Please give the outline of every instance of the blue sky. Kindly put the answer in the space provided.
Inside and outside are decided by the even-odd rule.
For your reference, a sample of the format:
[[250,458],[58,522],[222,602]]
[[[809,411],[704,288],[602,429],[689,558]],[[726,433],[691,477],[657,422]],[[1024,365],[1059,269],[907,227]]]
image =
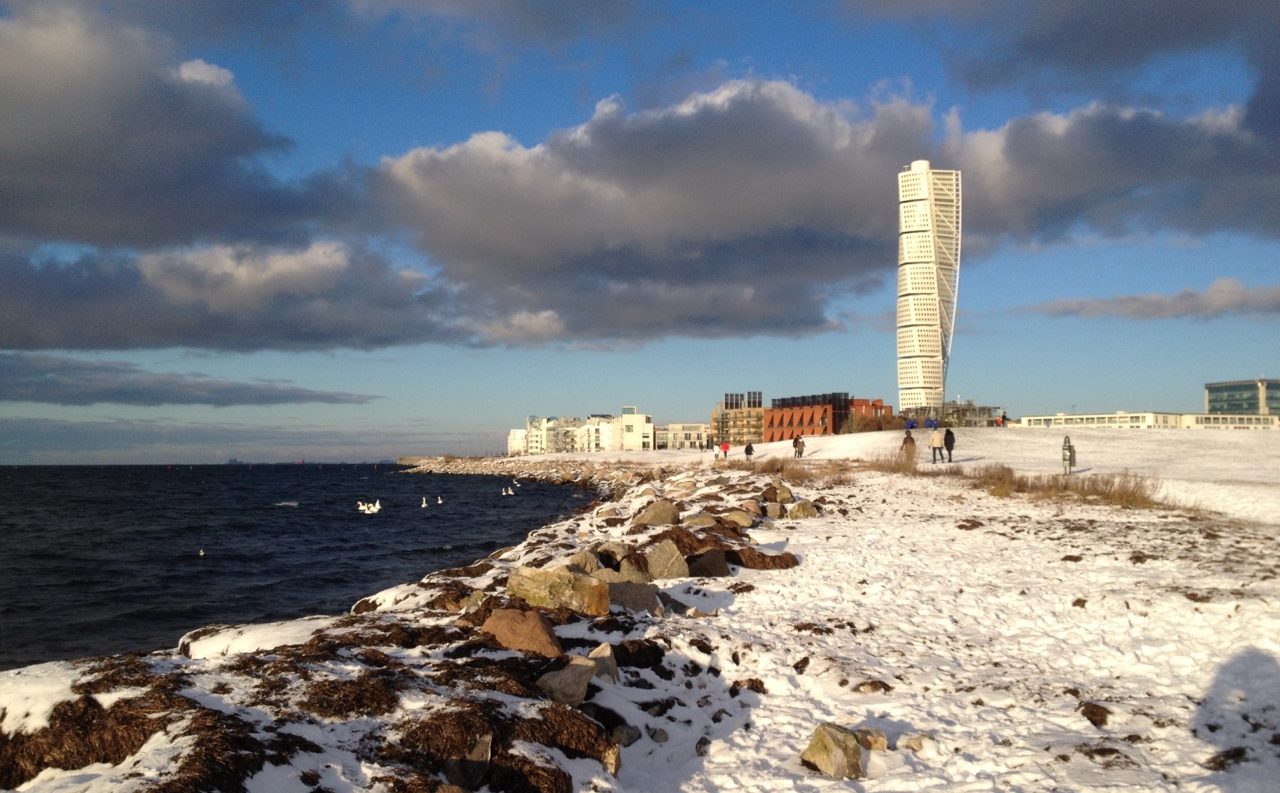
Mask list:
[[1280,2],[858,0],[796,3],[523,3],[510,0],[328,0],[314,2],[0,1],[0,463],[219,462],[225,460],[369,460],[412,454],[497,452],[526,415],[585,415],[635,404],[659,421],[704,421],[722,393],[760,389],[769,398],[840,390],[897,403],[893,325],[897,171],[917,158],[964,172],[965,230],[958,320],[946,393],[1024,414],[1076,410],[1200,410],[1204,381],[1280,375],[1280,59],[1273,42]]

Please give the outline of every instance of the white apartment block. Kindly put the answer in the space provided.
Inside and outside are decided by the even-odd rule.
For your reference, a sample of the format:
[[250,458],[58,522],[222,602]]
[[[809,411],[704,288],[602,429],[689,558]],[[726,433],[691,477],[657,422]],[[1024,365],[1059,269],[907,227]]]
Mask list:
[[655,431],[655,448],[676,450],[689,449],[705,449],[708,438],[711,432],[711,424],[703,423],[674,423],[659,427]]
[[939,413],[943,406],[946,374],[951,352],[956,313],[961,246],[961,175],[959,171],[931,169],[928,160],[917,160],[898,175],[899,234],[897,302],[897,340],[899,407],[901,411],[928,410]]
[[654,427],[651,416],[640,414],[634,406],[625,406],[621,415],[594,414],[585,419],[573,418],[528,416],[524,430],[510,429],[508,437],[508,455],[533,455],[566,452],[600,452],[645,450],[654,448]]
[[1119,411],[1112,413],[1084,414],[1057,414],[1050,416],[1025,416],[1017,423],[1024,427],[1142,429],[1231,429],[1254,430],[1280,429],[1280,416],[1250,415],[1192,414],[1153,412],[1139,412]]

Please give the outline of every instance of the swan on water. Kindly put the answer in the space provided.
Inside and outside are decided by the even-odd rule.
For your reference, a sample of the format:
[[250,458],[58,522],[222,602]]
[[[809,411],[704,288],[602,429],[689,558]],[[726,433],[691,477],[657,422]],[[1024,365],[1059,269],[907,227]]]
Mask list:
[[421,508],[426,508],[428,505],[427,500],[425,496],[422,496]]
[[441,496],[437,496],[437,504],[443,504],[444,502],[443,497]]

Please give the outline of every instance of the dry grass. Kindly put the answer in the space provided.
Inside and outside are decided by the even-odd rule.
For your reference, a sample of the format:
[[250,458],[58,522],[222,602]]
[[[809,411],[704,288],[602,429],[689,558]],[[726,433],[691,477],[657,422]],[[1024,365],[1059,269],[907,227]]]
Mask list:
[[967,469],[952,465],[934,468],[920,465],[917,457],[891,453],[864,460],[863,467],[876,471],[915,476],[961,476],[973,485],[999,498],[1020,494],[1037,499],[1077,498],[1127,508],[1143,509],[1165,506],[1154,498],[1160,486],[1158,481],[1132,473],[1075,475],[1069,476],[1050,474],[1022,474],[1005,465],[990,465]]
[[963,473],[975,485],[998,497],[1008,497],[1015,493],[1024,494],[1034,498],[1055,499],[1072,496],[1126,508],[1150,508],[1162,505],[1154,497],[1159,487],[1159,482],[1133,473],[1076,475],[1068,476],[1049,474],[1020,474],[1003,465],[989,465]]

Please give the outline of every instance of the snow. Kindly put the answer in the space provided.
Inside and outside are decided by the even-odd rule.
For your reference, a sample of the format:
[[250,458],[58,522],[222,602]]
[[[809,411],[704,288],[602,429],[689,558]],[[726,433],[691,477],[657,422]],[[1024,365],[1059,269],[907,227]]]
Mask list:
[[[578,789],[629,791],[859,790],[884,792],[1021,790],[1274,791],[1280,775],[1280,554],[1280,438],[1270,432],[1085,430],[1069,433],[1077,451],[1077,476],[1130,472],[1158,480],[1160,497],[1177,508],[1125,509],[1098,503],[994,496],[955,476],[910,476],[878,472],[855,463],[894,453],[901,433],[808,438],[805,459],[817,478],[791,485],[797,496],[821,502],[823,516],[772,521],[749,531],[763,550],[796,553],[802,563],[785,570],[738,570],[735,577],[662,581],[663,590],[702,613],[641,619],[639,634],[665,642],[671,680],[648,669],[626,668],[620,684],[603,683],[591,701],[615,711],[644,734],[623,751],[616,779],[595,763],[530,743],[518,749],[567,770]],[[302,642],[334,618],[223,628],[190,641],[190,659],[175,660],[192,679],[188,695],[253,721],[265,713],[240,704],[229,662],[235,654]],[[311,770],[334,793],[371,789],[371,779],[387,772],[358,753],[368,722],[290,723],[287,728],[324,748],[263,769],[247,783],[250,790],[302,790],[299,773]],[[1062,435],[1049,429],[959,430],[954,464],[931,464],[927,447],[918,449],[921,473],[1002,464],[1024,473],[1061,474]],[[651,487],[690,502],[715,496],[727,483],[755,489],[770,478],[715,461],[708,451],[536,457],[543,464],[662,465],[669,473]],[[55,703],[70,697],[75,666],[48,664],[0,673],[4,732],[37,730]],[[868,777],[856,781],[826,778],[801,764],[800,755],[820,722],[884,730],[890,749],[867,752]],[[534,532],[529,541],[584,547],[607,539],[634,540],[627,528],[586,513]],[[109,791],[123,778],[124,765],[44,773],[18,789]],[[127,762],[153,780],[173,761],[174,742],[158,736]],[[416,614],[420,599],[409,584],[372,597],[383,612]],[[622,514],[632,514],[653,497],[637,486],[616,500]],[[392,718],[432,706],[422,692],[406,692]],[[756,445],[757,459],[792,456],[790,443]],[[573,623],[558,629],[562,639],[600,639]],[[416,663],[420,650],[391,650],[399,663]],[[495,562],[525,558],[524,546],[496,556]],[[673,699],[667,712],[653,716],[648,704]],[[1234,749],[1239,762],[1213,762]],[[754,678],[764,693],[741,686]]]
[[0,707],[3,711],[0,720],[0,730],[7,734],[18,732],[32,732],[48,725],[54,707],[60,702],[76,698],[72,686],[79,671],[71,664],[64,662],[49,662],[14,670],[0,675]]

